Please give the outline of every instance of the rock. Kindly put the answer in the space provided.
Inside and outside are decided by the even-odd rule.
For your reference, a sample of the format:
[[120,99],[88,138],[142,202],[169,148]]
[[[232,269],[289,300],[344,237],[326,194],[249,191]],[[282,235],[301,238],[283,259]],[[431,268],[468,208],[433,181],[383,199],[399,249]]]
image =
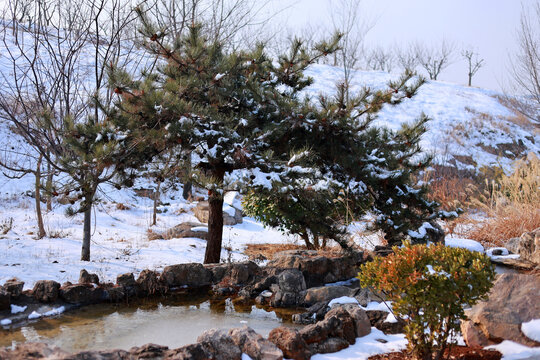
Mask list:
[[[122,350],[102,350],[100,351],[85,351],[74,354],[61,358],[67,360],[129,360],[133,359],[129,352]],[[59,359],[54,357],[53,359]],[[50,359],[52,358],[48,358],[46,359]]]
[[99,278],[97,274],[92,274],[88,273],[85,269],[82,269],[80,272],[79,283],[82,284],[92,283],[95,284],[99,284]]
[[359,252],[349,255],[333,258],[329,258],[318,255],[317,251],[309,250],[293,250],[280,252],[275,254],[273,259],[267,263],[267,267],[273,267],[281,269],[296,269],[302,271],[308,288],[324,285],[326,281],[334,282],[340,280],[349,280],[357,275],[357,266],[363,262],[363,253]]
[[280,289],[284,292],[288,292],[297,293],[306,289],[306,285],[304,277],[301,271],[297,270],[285,270],[278,275],[278,284]]
[[139,291],[137,282],[135,280],[133,273],[126,273],[124,274],[118,275],[116,281],[117,285],[118,285],[123,288],[123,292],[126,296],[130,297],[135,296],[137,295]]
[[[201,201],[193,208],[193,212],[195,217],[201,222],[207,224],[209,217],[209,205],[208,201]],[[223,211],[223,225],[235,225],[242,222],[241,214],[240,212],[240,216],[231,216],[227,211]]]
[[425,230],[428,237],[428,241],[436,244],[439,243],[444,243],[445,235],[445,233],[441,226],[436,222],[434,220],[429,223],[431,226],[424,227]]
[[9,279],[11,280],[7,280],[3,286],[3,289],[9,293],[12,298],[16,298],[20,296],[22,292],[25,283],[16,279]]
[[129,351],[130,355],[131,355],[138,359],[152,359],[161,357],[167,352],[168,348],[167,346],[163,346],[149,343],[144,345],[140,347],[132,347]]
[[470,321],[462,321],[463,333],[469,335],[465,340],[469,346],[483,346],[498,343],[504,340],[510,340],[528,346],[540,346],[540,344],[524,336],[521,331],[521,323],[540,318],[540,277],[536,275],[514,274],[506,273],[499,276],[490,292],[488,300],[480,302],[465,312]]
[[283,359],[283,352],[274,344],[257,333],[251,328],[245,326],[241,328],[232,329],[228,332],[235,344],[240,348],[242,352],[250,356],[254,360],[279,360]]
[[301,360],[310,360],[311,354],[306,343],[297,330],[281,326],[282,327],[275,328],[269,333],[268,340],[275,344],[278,348],[282,350],[284,357],[288,359]]
[[184,264],[173,265],[165,267],[161,275],[161,279],[166,283],[168,287],[172,287],[187,286],[196,288],[211,285],[212,281],[212,273],[201,264],[199,263],[190,263]]
[[0,359],[7,360],[15,360],[38,359],[42,358],[45,359],[62,359],[67,358],[69,354],[60,349],[56,347],[50,347],[44,343],[23,343],[21,344],[17,344],[14,349],[10,348],[11,347],[0,348]]
[[336,329],[341,325],[341,321],[336,317],[330,317],[311,325],[306,326],[299,331],[299,333],[303,340],[308,344],[319,343],[324,341],[335,332]]
[[514,238],[510,239],[506,245],[507,249],[514,253],[519,254],[521,258],[532,262],[536,264],[540,264],[540,227],[530,232],[526,232],[522,234],[519,238]]
[[367,310],[366,313],[369,319],[371,326],[375,327],[380,330],[386,334],[398,334],[404,332],[404,328],[406,324],[403,320],[400,319],[396,322],[385,322],[390,312],[375,310]]
[[310,345],[311,353],[318,353],[322,354],[329,353],[334,353],[344,349],[348,347],[349,343],[345,340],[341,338],[335,337],[330,337],[320,343]]
[[224,281],[231,285],[237,285],[246,284],[254,275],[260,271],[259,266],[251,261],[246,262],[217,264],[211,264],[203,265],[212,272],[212,282],[216,284]]
[[308,308],[306,312],[299,314],[293,314],[292,319],[293,323],[302,324],[306,325],[315,323],[318,320],[324,319],[324,316],[329,309],[328,306],[328,302],[318,302]]
[[93,304],[98,303],[106,299],[106,293],[102,288],[87,284],[73,284],[75,285],[61,286],[59,295],[62,299],[67,302],[73,304]]
[[154,271],[145,269],[140,274],[136,281],[138,288],[142,295],[153,295],[153,294],[165,292],[166,288],[159,280],[159,273]]
[[322,321],[327,321],[333,318],[336,318],[340,320],[339,326],[331,331],[330,336],[342,338],[346,340],[351,344],[355,344],[356,334],[356,328],[355,323],[350,313],[344,306],[339,306],[332,308],[325,316],[325,320]]
[[10,295],[7,291],[0,287],[0,311],[7,310],[11,309],[10,308],[11,301],[10,300],[11,296]]
[[343,308],[343,309],[347,311],[352,318],[355,326],[355,333],[356,337],[362,337],[367,335],[371,333],[371,324],[366,312],[366,311],[361,308],[357,305],[353,304],[344,304],[339,306]]
[[205,347],[200,343],[190,344],[177,349],[169,350],[165,355],[164,359],[177,360],[191,360],[212,359],[213,354],[209,353]]
[[58,297],[59,293],[60,285],[58,282],[51,280],[39,280],[34,285],[32,293],[34,298],[39,301],[45,303],[51,303],[56,301]]
[[197,342],[200,342],[205,349],[213,356],[212,359],[219,360],[241,360],[242,354],[239,348],[225,330],[212,329],[204,332],[198,337]]
[[306,306],[310,306],[316,303],[321,302],[327,302],[335,298],[338,298],[344,296],[350,296],[354,290],[344,286],[323,286],[321,287],[316,287],[307,289],[304,299],[304,303]]
[[[200,230],[192,230],[195,228],[203,226],[203,224],[190,222],[185,222],[187,223],[182,223],[175,226],[167,230],[162,234],[161,234],[159,238],[169,240],[175,238],[197,238],[207,240],[208,236],[208,231]],[[156,232],[152,234],[157,234]]]
[[111,301],[116,303],[122,301],[126,296],[126,289],[122,286],[114,286],[107,288],[105,291],[107,300]]

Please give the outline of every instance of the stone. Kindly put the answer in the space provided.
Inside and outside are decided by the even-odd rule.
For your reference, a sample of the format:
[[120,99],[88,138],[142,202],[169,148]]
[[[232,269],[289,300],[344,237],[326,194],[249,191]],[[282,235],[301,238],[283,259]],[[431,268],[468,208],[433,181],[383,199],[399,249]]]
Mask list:
[[235,343],[241,350],[241,351],[249,356],[254,360],[279,360],[283,359],[283,352],[273,343],[266,339],[265,339],[251,328],[245,326],[241,328],[230,329],[229,334]]
[[210,264],[206,264],[205,267],[212,272],[212,282],[215,284],[219,283],[225,280],[229,285],[242,285],[247,283],[254,275],[260,271],[259,266],[251,261],[238,263]]
[[196,288],[211,285],[212,281],[212,272],[199,263],[189,263],[187,264],[178,264],[165,267],[161,275],[161,278],[168,287],[172,287],[187,286]]
[[355,344],[356,334],[356,328],[355,323],[351,315],[347,309],[342,306],[337,307],[333,308],[325,315],[325,319],[322,321],[327,321],[333,318],[339,319],[340,323],[338,327],[330,331],[330,336],[342,338],[346,340],[351,344]]
[[159,273],[154,271],[145,269],[139,275],[136,281],[139,290],[141,294],[146,295],[152,295],[157,293],[161,293],[165,292],[166,288],[159,280]]
[[212,359],[219,360],[241,360],[242,354],[240,348],[236,345],[231,336],[229,336],[225,330],[211,329],[204,332],[198,337],[197,342],[201,343],[208,353],[212,354]]
[[99,284],[99,278],[97,274],[93,274],[89,273],[84,269],[83,268],[80,272],[79,283],[82,284],[92,283],[95,284]]
[[163,356],[167,352],[168,348],[167,346],[163,346],[150,343],[139,347],[132,347],[129,351],[130,355],[134,356],[138,359],[143,359],[158,358]]
[[339,306],[347,311],[353,320],[355,327],[355,333],[356,337],[362,337],[367,335],[371,333],[371,324],[369,319],[365,310],[364,310],[359,306],[355,304],[344,304]]
[[299,333],[304,341],[308,344],[319,343],[327,339],[341,324],[340,320],[336,317],[330,317],[311,325],[306,326],[299,331]]
[[282,351],[285,358],[297,360],[307,360],[311,358],[311,353],[306,343],[297,330],[281,326],[273,329],[268,336],[268,340],[275,344]]
[[[201,201],[193,208],[193,212],[195,217],[202,223],[207,224],[209,217],[209,205],[208,201]],[[237,216],[231,216],[227,211],[223,211],[223,225],[235,225],[242,222],[241,213],[239,217]]]
[[163,359],[172,360],[191,360],[212,359],[212,354],[208,352],[206,348],[200,343],[191,344],[175,349],[167,351]]
[[323,286],[321,287],[316,287],[307,289],[304,299],[304,303],[306,306],[310,306],[316,303],[321,302],[327,302],[335,298],[338,298],[344,296],[350,296],[352,293],[352,289],[344,286]]
[[522,259],[530,261],[538,265],[540,264],[540,227],[530,232],[526,232],[522,234],[519,238],[514,238],[510,239],[506,245],[507,249],[514,253],[519,254]]
[[306,285],[304,277],[302,272],[298,270],[292,269],[290,270],[286,270],[280,273],[277,278],[279,287],[283,292],[297,293],[301,291],[306,289]]
[[163,234],[153,233],[153,238],[150,240],[159,239],[164,239],[169,240],[175,238],[197,238],[207,240],[208,236],[208,231],[200,230],[193,230],[194,228],[198,228],[205,225],[198,223],[190,222],[186,222],[177,225],[167,230]]
[[126,295],[126,289],[122,286],[114,286],[107,288],[105,291],[107,300],[108,300],[115,303],[119,302],[125,299]]
[[369,319],[371,326],[376,328],[380,330],[386,334],[398,334],[404,332],[404,328],[406,324],[402,319],[398,319],[398,321],[393,323],[385,321],[389,314],[389,312],[377,310],[369,310],[365,312]]
[[39,280],[34,285],[32,293],[34,298],[39,301],[45,303],[51,303],[56,301],[59,295],[60,283],[52,280]]
[[124,295],[130,297],[135,296],[139,293],[138,285],[133,274],[134,273],[123,273],[125,274],[118,275],[116,280],[116,284],[123,288],[123,291]]
[[0,311],[7,310],[11,309],[10,308],[11,301],[10,300],[11,296],[10,295],[7,291],[0,287]]
[[318,353],[322,354],[329,353],[334,353],[344,349],[348,347],[349,343],[344,339],[336,337],[330,337],[323,341],[323,342],[311,345],[310,346],[312,353]]
[[95,304],[100,302],[106,299],[107,295],[102,288],[87,284],[72,284],[74,285],[62,286],[60,289],[59,296],[65,301],[72,304]]
[[469,346],[484,346],[502,342],[504,340],[510,340],[528,346],[540,346],[540,344],[526,337],[521,331],[521,324],[540,317],[540,276],[531,274],[506,273],[499,276],[490,292],[488,300],[480,302],[465,312],[470,320],[462,322],[463,333],[471,336],[464,338]]
[[63,359],[68,358],[68,353],[56,347],[50,347],[44,343],[33,343],[25,343],[17,344],[15,348],[12,349],[11,347],[0,348],[0,359],[11,360],[16,360],[39,359],[41,358],[46,359]]
[[23,290],[24,284],[25,283],[16,279],[9,279],[11,280],[7,280],[3,286],[3,289],[9,293],[12,298],[16,298],[20,296]]

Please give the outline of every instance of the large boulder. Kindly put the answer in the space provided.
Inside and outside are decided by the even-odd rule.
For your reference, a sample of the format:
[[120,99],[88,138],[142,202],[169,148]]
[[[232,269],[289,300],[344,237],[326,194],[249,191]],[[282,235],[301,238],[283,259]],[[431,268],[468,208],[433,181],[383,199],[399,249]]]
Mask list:
[[212,272],[199,263],[189,263],[187,264],[178,264],[165,267],[161,275],[161,280],[169,287],[174,287],[187,286],[196,288],[211,285],[212,281]]
[[266,339],[265,339],[251,328],[245,326],[241,328],[230,329],[229,334],[238,347],[253,360],[279,360],[283,359],[283,352],[273,343]]
[[225,330],[212,329],[204,332],[198,337],[197,342],[201,343],[204,348],[212,355],[211,359],[220,360],[241,360],[242,356],[239,346],[236,345],[231,336],[229,336]]
[[302,301],[306,287],[304,277],[301,271],[294,269],[289,269],[281,272],[277,277],[277,284],[272,285],[271,287],[274,291],[274,295],[270,300],[270,305],[274,307],[294,307],[299,305]]
[[357,275],[357,267],[363,260],[363,253],[360,252],[333,258],[318,255],[317,251],[309,250],[291,250],[280,252],[275,254],[273,259],[268,262],[267,266],[283,269],[296,269],[302,271],[308,288],[321,285],[332,282],[351,279]]
[[521,237],[515,238],[509,240],[506,245],[507,249],[514,253],[519,254],[521,258],[532,262],[536,264],[540,264],[540,227],[530,232],[526,232],[521,235]]
[[23,290],[24,284],[25,283],[16,279],[9,279],[11,280],[7,280],[3,286],[3,289],[9,293],[11,297],[12,298],[16,298],[20,296]]
[[323,286],[321,287],[315,287],[307,289],[304,299],[304,304],[307,306],[311,306],[319,302],[327,302],[333,299],[345,296],[349,296],[355,291],[350,288],[343,286]]
[[52,280],[39,280],[34,285],[32,293],[34,298],[39,301],[45,303],[51,303],[56,301],[59,295],[60,283]]
[[540,346],[540,344],[526,337],[521,331],[521,324],[540,317],[540,277],[537,275],[513,274],[506,273],[501,275],[496,281],[489,295],[489,300],[478,303],[465,313],[470,320],[462,322],[462,330],[465,340],[469,346],[484,346],[499,343],[506,339],[529,346]]
[[139,291],[141,295],[152,295],[157,293],[161,293],[165,292],[166,288],[159,280],[159,274],[155,271],[144,269],[139,275],[136,281]]
[[282,350],[284,357],[288,359],[299,360],[310,360],[311,354],[307,344],[297,330],[281,326],[282,327],[275,328],[269,333],[268,340],[275,344],[278,348]]
[[246,262],[214,264],[207,264],[203,265],[212,272],[212,282],[215,284],[219,283],[223,281],[228,283],[231,285],[242,285],[247,283],[260,269],[258,265],[251,261]]
[[95,287],[89,284],[73,284],[71,285],[66,285],[61,287],[59,294],[62,299],[67,302],[73,304],[95,304],[101,302],[107,298],[106,294],[104,290],[100,287]]

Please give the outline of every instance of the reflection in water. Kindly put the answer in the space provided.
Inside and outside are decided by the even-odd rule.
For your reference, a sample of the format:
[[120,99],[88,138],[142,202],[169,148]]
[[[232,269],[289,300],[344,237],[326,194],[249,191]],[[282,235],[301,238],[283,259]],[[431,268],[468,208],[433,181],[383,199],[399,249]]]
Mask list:
[[[127,349],[149,343],[164,345],[174,348],[195,342],[198,336],[204,331],[211,328],[219,328],[226,329],[246,325],[251,327],[264,336],[267,336],[271,329],[281,325],[283,321],[287,322],[294,311],[287,313],[277,313],[258,308],[252,305],[236,305],[230,300],[206,300],[202,298],[181,299],[173,297],[160,301],[146,301],[128,305],[100,305],[88,306],[62,315],[56,318],[48,318],[11,330],[0,330],[0,347],[22,342],[45,342],[71,352],[86,350],[119,349]],[[295,326],[289,322],[288,326]]]

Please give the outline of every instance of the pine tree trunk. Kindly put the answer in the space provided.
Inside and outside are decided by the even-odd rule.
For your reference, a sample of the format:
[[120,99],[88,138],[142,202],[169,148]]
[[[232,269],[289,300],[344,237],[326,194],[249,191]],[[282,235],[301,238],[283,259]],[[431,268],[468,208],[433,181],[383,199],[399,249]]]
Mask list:
[[187,156],[185,163],[185,175],[183,187],[183,197],[186,201],[192,197],[192,185],[191,176],[192,168],[191,170],[192,165],[191,160],[191,154],[190,152]]
[[44,237],[46,233],[44,229],[44,225],[42,216],[41,203],[41,196],[40,192],[41,184],[41,167],[43,155],[40,155],[37,164],[35,174],[35,194],[36,212],[38,227],[38,231],[37,238],[40,239]]
[[217,194],[211,194],[209,198],[209,209],[208,232],[208,237],[204,261],[205,264],[214,263],[220,263],[220,258],[222,241],[223,225],[223,198]]
[[91,224],[92,204],[93,196],[90,198],[86,198],[88,208],[85,210],[84,215],[83,236],[83,240],[81,254],[81,261],[90,261],[90,251],[91,229]]

